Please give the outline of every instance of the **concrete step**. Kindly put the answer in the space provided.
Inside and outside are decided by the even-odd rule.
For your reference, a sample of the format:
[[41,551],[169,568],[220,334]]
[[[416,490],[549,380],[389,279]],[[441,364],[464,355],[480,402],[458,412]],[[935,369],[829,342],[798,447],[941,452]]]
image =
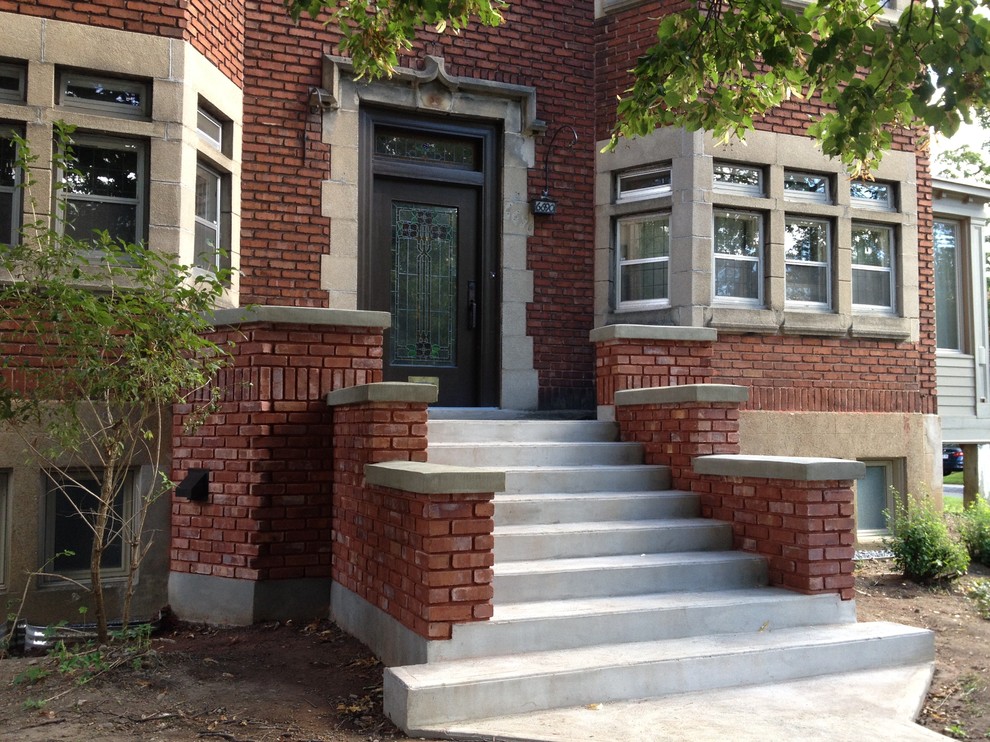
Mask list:
[[666,640],[703,634],[718,634],[855,622],[855,605],[834,595],[803,595],[776,588],[753,588],[741,590],[645,594],[496,605],[493,617],[487,622],[456,625],[451,641],[438,643],[431,660],[445,660],[556,649],[567,649],[600,644]]
[[496,527],[494,532],[496,561],[500,562],[610,555],[727,550],[732,548],[732,532],[730,524],[703,518],[591,522],[505,526]]
[[495,527],[528,524],[623,520],[697,517],[701,511],[699,497],[693,493],[675,490],[656,491],[516,494],[498,494],[495,499]]
[[506,475],[506,487],[504,491],[509,494],[613,492],[654,490],[658,491],[667,490],[670,485],[670,471],[668,467],[647,465],[627,465],[623,466],[513,466],[503,467]]
[[706,552],[606,556],[509,562],[496,562],[494,569],[494,604],[546,600],[557,600],[679,591],[704,591],[745,588],[765,585],[767,581],[767,562],[761,557],[740,552]]
[[434,443],[431,439],[427,453],[429,463],[484,467],[523,466],[622,465],[639,464],[643,462],[642,444],[611,442],[493,442],[482,445],[475,443]]
[[436,725],[530,711],[661,696],[711,689],[763,684],[829,674],[931,662],[935,654],[931,632],[889,623],[862,623],[773,630],[683,638],[665,641],[599,645],[579,649],[557,650],[441,662],[386,669],[384,683],[385,713],[409,735]]
[[547,441],[568,442],[613,442],[618,440],[618,425],[613,422],[590,420],[465,420],[433,419],[433,410],[428,425],[429,444],[464,443],[472,442],[486,444],[500,442],[543,442]]

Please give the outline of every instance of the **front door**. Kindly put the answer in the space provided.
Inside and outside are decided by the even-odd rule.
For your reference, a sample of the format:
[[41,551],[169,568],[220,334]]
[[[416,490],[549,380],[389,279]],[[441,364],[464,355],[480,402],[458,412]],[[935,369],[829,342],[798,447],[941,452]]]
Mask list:
[[[497,308],[498,276],[493,255],[492,218],[485,200],[491,196],[481,169],[485,161],[484,147],[489,146],[487,129],[478,134],[458,128],[427,132],[405,128],[385,115],[371,120],[375,155],[372,159],[372,191],[367,202],[370,207],[363,222],[369,236],[363,256],[362,306],[368,309],[391,312],[392,326],[385,334],[384,379],[391,381],[415,381],[438,384],[441,406],[497,406],[498,358]],[[449,160],[421,159],[451,150],[451,143],[474,155],[462,157],[466,167],[451,167]]]

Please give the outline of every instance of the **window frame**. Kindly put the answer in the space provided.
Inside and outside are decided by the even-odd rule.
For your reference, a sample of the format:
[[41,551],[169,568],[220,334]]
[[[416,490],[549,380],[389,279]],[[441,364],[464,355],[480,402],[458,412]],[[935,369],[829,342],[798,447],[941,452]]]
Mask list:
[[0,140],[7,140],[11,142],[14,154],[14,183],[11,187],[0,184],[0,200],[7,201],[9,196],[11,232],[9,236],[11,242],[7,242],[4,235],[0,233],[0,245],[18,245],[23,218],[23,173],[21,168],[17,166],[17,145],[13,137],[20,134],[15,128],[0,125]]
[[[63,477],[58,471],[42,471],[42,477],[45,496],[44,503],[45,528],[43,536],[44,552],[42,562],[48,565],[47,570],[53,575],[44,579],[46,584],[61,583],[64,576],[87,585],[90,581],[89,552],[85,552],[85,566],[74,569],[58,569],[55,556],[61,549],[57,539],[58,534],[56,498],[65,494],[55,481],[55,477]],[[120,496],[122,512],[118,517],[121,529],[114,540],[120,543],[120,559],[116,564],[102,564],[101,573],[108,583],[126,578],[130,565],[130,554],[124,534],[130,524],[134,524],[134,516],[137,511],[138,470],[132,467],[126,474]],[[70,478],[100,482],[91,478],[100,470],[70,469],[64,473]],[[92,545],[92,532],[81,521],[77,527],[87,530],[85,540]],[[79,518],[78,514],[72,514],[71,518]]]
[[[751,210],[717,207],[713,209],[712,268],[712,298],[713,304],[752,307],[764,307],[766,246],[766,216],[763,212]],[[734,255],[717,251],[717,226],[719,218],[731,215],[739,215],[757,218],[758,227],[758,253],[756,257]],[[730,260],[738,262],[755,262],[757,266],[757,297],[729,296],[722,296],[718,294],[716,285],[718,273],[718,260]]]
[[[784,214],[784,223],[785,307],[790,308],[817,310],[832,310],[832,264],[834,257],[833,231],[831,220],[827,218],[809,216],[801,214]],[[825,237],[826,241],[825,249],[828,258],[824,261],[808,261],[789,258],[787,254],[787,240],[788,226],[791,221],[811,222],[825,225],[826,233]],[[793,265],[805,267],[811,266],[824,268],[825,274],[825,301],[818,301],[796,300],[788,297],[788,268]]]
[[[832,189],[832,178],[826,174],[798,170],[784,169],[783,187],[785,200],[790,201],[808,203],[833,204]],[[824,193],[812,192],[790,189],[788,187],[788,176],[800,178],[816,178],[821,179],[824,185]]]
[[[897,190],[894,183],[879,181],[851,180],[850,183],[850,206],[856,208],[888,212],[894,212],[898,211],[897,200]],[[870,198],[855,195],[854,191],[856,187],[861,185],[872,187],[876,187],[881,186],[887,189],[888,198],[885,202]]]
[[[655,167],[643,168],[620,173],[616,175],[615,182],[616,194],[615,199],[616,203],[625,203],[639,201],[669,195],[672,191],[672,171],[670,165],[660,165]],[[631,189],[625,192],[623,190],[623,181],[655,174],[661,177],[665,172],[667,176],[667,183],[648,187]]]
[[[615,301],[617,310],[626,310],[664,306],[670,306],[670,225],[671,215],[669,211],[642,214],[636,214],[617,217],[615,221],[614,237],[616,262]],[[634,222],[656,221],[661,219],[667,221],[668,238],[667,255],[659,257],[628,260],[623,260],[621,249],[621,237],[622,225]],[[622,299],[623,271],[623,266],[654,264],[666,263],[667,271],[666,297],[650,299],[626,300]]]
[[[151,116],[151,101],[152,91],[150,82],[121,77],[74,71],[70,69],[59,69],[57,76],[58,105],[63,108],[99,115],[131,119],[148,120]],[[140,105],[134,106],[124,103],[74,98],[67,94],[70,82],[112,84],[124,92],[138,92],[140,99]]]
[[[225,148],[228,140],[227,131],[227,123],[200,104],[197,109],[197,131],[202,141],[212,148],[221,153],[226,153]],[[204,128],[202,119],[204,118],[216,127],[219,136],[215,137],[208,131]]]
[[[194,215],[194,244],[193,267],[202,270],[224,270],[230,267],[230,211],[229,206],[230,176],[201,157],[197,163],[197,191],[200,172],[206,172],[215,179],[215,221],[210,221],[199,213],[199,199],[197,193]],[[204,261],[200,261],[199,243],[196,235],[201,227],[210,230],[215,236],[216,241],[212,252],[213,258],[209,265]]]
[[[965,265],[968,252],[965,243],[964,220],[936,216],[933,220],[933,255],[936,325],[936,347],[939,352],[944,352],[965,354],[968,349],[968,319],[969,292],[965,282]],[[955,306],[955,324],[956,342],[955,346],[945,346],[940,344],[939,319],[940,315],[938,255],[936,228],[939,223],[953,225],[955,238],[954,247],[955,261],[953,283]]]
[[[766,193],[766,181],[765,168],[761,166],[720,161],[714,161],[712,172],[712,183],[714,191],[723,193],[757,197],[764,197]],[[754,171],[757,176],[758,184],[731,183],[718,180],[719,168],[743,171]]]
[[[853,311],[857,313],[864,313],[888,315],[896,315],[898,308],[897,276],[898,246],[898,236],[896,226],[891,224],[852,220],[850,227],[850,234],[851,238],[850,251],[852,278],[851,286],[852,294],[851,298]],[[889,236],[889,266],[872,266],[855,262],[855,255],[852,248],[853,236],[858,228],[882,229],[886,231]],[[857,303],[855,293],[855,275],[857,270],[875,272],[887,272],[890,291],[890,306]]]
[[0,102],[9,103],[24,103],[26,100],[26,94],[27,72],[26,65],[9,62],[0,61],[0,73],[6,73],[6,76],[17,80],[17,89],[13,91],[0,88]]
[[[135,209],[135,232],[134,239],[127,238],[128,242],[138,245],[147,243],[148,204],[149,190],[149,146],[147,141],[142,139],[113,137],[87,133],[73,136],[70,147],[75,154],[80,146],[101,149],[115,149],[122,150],[132,146],[137,154],[136,177],[136,195],[134,199],[120,197],[85,195],[76,195],[64,189],[65,177],[64,169],[59,168],[55,174],[56,182],[60,185],[58,194],[60,210],[58,218],[58,228],[60,233],[65,234],[69,204],[73,201],[83,201],[93,203],[128,204],[133,202]],[[85,237],[76,235],[75,239],[86,241]]]
[[11,474],[9,470],[0,470],[0,593],[6,589],[8,582],[8,567],[9,561],[8,550],[10,525],[9,520],[10,507],[9,507]]
[[[899,461],[891,459],[865,459],[860,461],[868,468],[883,468],[884,474],[885,510],[893,515],[896,504],[893,491],[900,489],[900,482],[899,473],[902,465]],[[860,527],[861,516],[859,480],[865,478],[865,472],[864,476],[856,480],[855,504],[856,524],[856,532],[857,540],[872,540],[892,534],[889,525],[881,529],[866,529]]]

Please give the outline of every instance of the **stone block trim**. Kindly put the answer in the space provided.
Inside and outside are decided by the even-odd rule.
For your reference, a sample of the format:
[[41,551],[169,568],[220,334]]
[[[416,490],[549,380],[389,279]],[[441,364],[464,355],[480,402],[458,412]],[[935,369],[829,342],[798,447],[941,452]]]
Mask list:
[[[209,500],[203,503],[174,498],[172,505],[171,571],[253,581],[331,577],[333,457],[329,453],[334,417],[324,400],[327,392],[350,385],[381,381],[382,328],[250,321],[237,327],[218,327],[210,337],[221,345],[230,342],[235,363],[215,381],[222,393],[218,407],[199,428],[188,432],[185,427],[194,406],[178,405],[173,408],[173,481],[182,481],[189,469],[200,468],[210,471]],[[195,401],[204,401],[210,390],[203,390]],[[399,437],[393,430],[387,440]]]
[[852,480],[829,480],[809,481],[763,477],[706,476],[698,477],[692,484],[692,490],[701,496],[702,516],[728,521],[732,525],[734,548],[760,554],[768,559],[770,584],[803,593],[836,592],[845,600],[854,598],[854,496]]

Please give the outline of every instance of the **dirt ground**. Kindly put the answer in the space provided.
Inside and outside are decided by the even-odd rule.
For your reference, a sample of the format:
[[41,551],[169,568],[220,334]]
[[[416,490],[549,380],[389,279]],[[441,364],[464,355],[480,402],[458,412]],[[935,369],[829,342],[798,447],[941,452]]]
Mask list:
[[[137,668],[130,663],[107,671],[84,684],[57,671],[49,658],[15,658],[0,661],[0,739],[33,742],[56,740],[94,740],[113,742],[225,739],[229,742],[380,742],[407,739],[383,717],[381,707],[382,668],[364,647],[325,621],[308,625],[272,624],[232,630],[179,625],[157,637]],[[947,587],[921,588],[893,573],[890,562],[861,562],[857,578],[859,620],[889,620],[933,629],[937,636],[937,670],[921,723],[948,736],[969,739],[990,738],[990,622],[981,618],[964,594],[973,579],[990,576],[990,570],[974,566],[971,575]]]

